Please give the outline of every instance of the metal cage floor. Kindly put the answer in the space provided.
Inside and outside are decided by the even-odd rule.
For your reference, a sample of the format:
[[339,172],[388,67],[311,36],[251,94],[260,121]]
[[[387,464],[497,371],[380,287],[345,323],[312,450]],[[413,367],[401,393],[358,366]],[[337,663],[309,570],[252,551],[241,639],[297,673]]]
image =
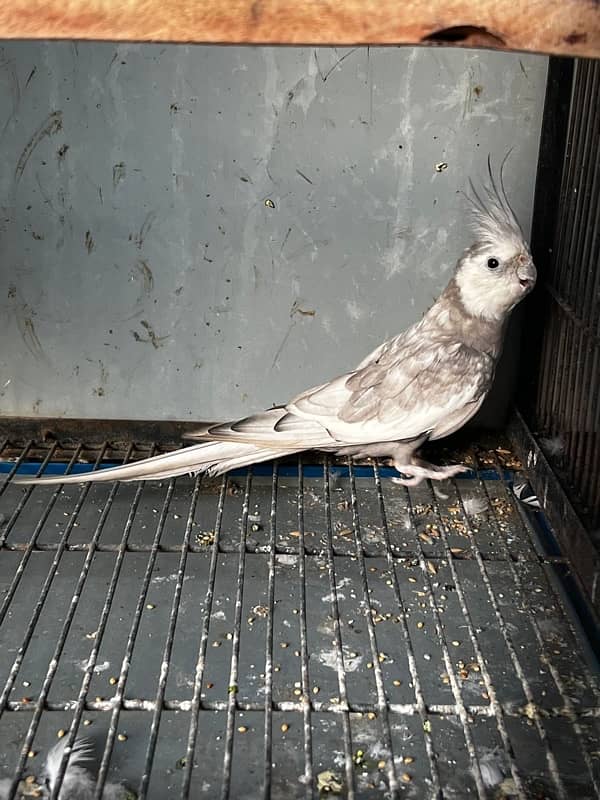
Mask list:
[[[599,679],[559,579],[570,571],[568,562],[540,537],[510,489],[510,476],[493,455],[464,479],[407,489],[394,483],[385,469],[322,465],[262,469],[216,481],[188,478],[159,483],[32,488],[12,485],[14,472],[25,469],[33,451],[29,445],[8,464],[0,492],[0,778],[7,778],[7,797],[34,796],[44,757],[59,735],[92,737],[96,748],[97,798],[105,781],[123,781],[138,798],[315,798],[336,793],[348,798],[595,798],[600,796]],[[56,444],[35,451],[44,469],[56,454]],[[70,468],[82,453],[74,448]]]

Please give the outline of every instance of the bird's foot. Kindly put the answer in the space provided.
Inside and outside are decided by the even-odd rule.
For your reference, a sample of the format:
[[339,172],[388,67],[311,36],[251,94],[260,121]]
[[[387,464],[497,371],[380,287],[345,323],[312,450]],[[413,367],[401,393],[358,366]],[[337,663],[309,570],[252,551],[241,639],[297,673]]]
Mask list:
[[439,466],[422,462],[418,464],[410,464],[406,465],[393,461],[393,467],[405,477],[398,478],[391,478],[392,482],[406,486],[416,486],[426,479],[435,480],[439,481],[448,479],[468,470],[469,468],[463,465],[459,464],[443,466]]

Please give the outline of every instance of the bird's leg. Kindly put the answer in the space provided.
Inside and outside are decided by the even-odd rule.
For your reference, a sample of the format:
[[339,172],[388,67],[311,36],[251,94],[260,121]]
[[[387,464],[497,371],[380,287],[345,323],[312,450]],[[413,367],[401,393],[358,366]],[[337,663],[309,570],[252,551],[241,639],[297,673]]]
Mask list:
[[399,478],[392,478],[392,481],[406,486],[416,486],[426,479],[435,480],[444,480],[455,476],[464,471],[468,471],[468,467],[458,464],[443,466],[434,465],[418,457],[413,453],[407,458],[406,448],[402,447],[399,452],[394,454],[392,458],[392,463],[395,469],[405,477]]

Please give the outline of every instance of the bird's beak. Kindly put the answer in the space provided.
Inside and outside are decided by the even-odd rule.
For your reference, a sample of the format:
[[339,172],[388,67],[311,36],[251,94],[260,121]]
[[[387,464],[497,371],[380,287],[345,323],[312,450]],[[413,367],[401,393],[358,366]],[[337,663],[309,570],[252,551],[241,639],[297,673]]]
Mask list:
[[522,256],[519,265],[517,268],[517,276],[522,287],[525,293],[531,291],[536,283],[537,273],[536,269],[533,263],[530,259],[525,260]]

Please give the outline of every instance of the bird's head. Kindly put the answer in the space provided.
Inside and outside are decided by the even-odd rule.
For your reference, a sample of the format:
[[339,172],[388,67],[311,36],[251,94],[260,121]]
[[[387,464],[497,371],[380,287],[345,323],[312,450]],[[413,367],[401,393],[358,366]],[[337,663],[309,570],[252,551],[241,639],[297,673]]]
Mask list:
[[537,274],[527,242],[506,196],[502,176],[505,158],[500,168],[499,183],[494,178],[488,158],[488,165],[490,184],[486,186],[483,198],[471,184],[473,206],[472,225],[475,236],[475,241],[458,263],[455,279],[465,308],[472,316],[488,319],[503,319],[534,287]]

